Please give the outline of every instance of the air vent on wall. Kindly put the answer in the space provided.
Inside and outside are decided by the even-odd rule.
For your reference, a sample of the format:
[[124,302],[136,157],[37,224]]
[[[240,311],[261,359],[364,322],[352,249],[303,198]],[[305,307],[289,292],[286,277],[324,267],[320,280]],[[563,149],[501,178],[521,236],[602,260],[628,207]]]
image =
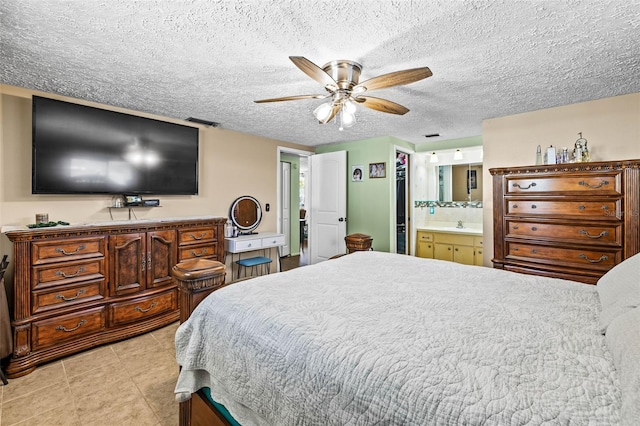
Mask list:
[[441,135],[438,133],[433,133],[431,134],[425,134],[424,137],[427,138],[438,137]]
[[218,127],[219,125],[219,123],[212,121],[201,119],[196,118],[192,117],[190,117],[185,120],[192,122],[205,125],[212,127]]

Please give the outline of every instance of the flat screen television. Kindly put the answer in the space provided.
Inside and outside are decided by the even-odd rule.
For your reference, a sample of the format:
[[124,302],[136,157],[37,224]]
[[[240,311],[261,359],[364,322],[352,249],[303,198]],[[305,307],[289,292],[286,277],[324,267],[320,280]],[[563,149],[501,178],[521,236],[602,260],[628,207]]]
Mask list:
[[51,99],[34,95],[32,113],[32,194],[138,194],[193,195],[198,193],[198,150],[199,132],[197,128]]

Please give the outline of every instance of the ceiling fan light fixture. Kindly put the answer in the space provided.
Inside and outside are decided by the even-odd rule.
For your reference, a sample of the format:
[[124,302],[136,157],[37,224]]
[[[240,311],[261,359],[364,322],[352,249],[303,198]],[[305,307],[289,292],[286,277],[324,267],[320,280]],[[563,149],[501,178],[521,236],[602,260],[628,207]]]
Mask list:
[[322,123],[326,122],[327,118],[331,115],[332,109],[332,102],[327,102],[322,104],[315,109],[313,113],[317,120]]
[[340,112],[340,117],[339,130],[341,131],[345,129],[343,128],[349,128],[353,126],[355,124],[356,120],[355,114],[351,113],[346,109],[348,108],[343,107]]

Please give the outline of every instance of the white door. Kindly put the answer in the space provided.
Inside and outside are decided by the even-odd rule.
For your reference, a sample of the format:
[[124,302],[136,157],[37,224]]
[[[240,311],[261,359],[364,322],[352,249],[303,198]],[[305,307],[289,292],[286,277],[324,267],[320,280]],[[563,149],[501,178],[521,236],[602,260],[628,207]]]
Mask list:
[[290,178],[291,163],[287,162],[281,162],[281,175],[282,177],[281,182],[282,186],[281,191],[282,197],[281,204],[282,208],[281,223],[281,228],[282,232],[285,236],[285,245],[280,248],[280,256],[286,256],[290,255],[291,229],[291,211],[290,207],[291,203],[291,183]]
[[346,189],[347,181],[347,155],[346,150],[310,156],[310,177],[309,181],[311,201],[311,210],[308,214],[310,236],[309,240],[310,248],[310,263],[313,264],[326,260],[335,255],[346,253],[346,247],[344,239],[346,235],[347,205]]

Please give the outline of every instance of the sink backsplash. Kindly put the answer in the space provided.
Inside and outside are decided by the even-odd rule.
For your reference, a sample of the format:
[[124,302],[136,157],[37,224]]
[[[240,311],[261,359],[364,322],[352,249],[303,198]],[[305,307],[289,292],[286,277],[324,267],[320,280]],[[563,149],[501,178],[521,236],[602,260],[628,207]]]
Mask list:
[[[433,225],[443,226],[445,224],[450,224],[454,227],[461,220],[464,226],[469,228],[482,229],[483,219],[483,208],[443,207],[434,206],[430,207],[426,206],[424,207],[418,207],[414,208],[414,223],[417,228]],[[433,208],[433,214],[429,213]]]

